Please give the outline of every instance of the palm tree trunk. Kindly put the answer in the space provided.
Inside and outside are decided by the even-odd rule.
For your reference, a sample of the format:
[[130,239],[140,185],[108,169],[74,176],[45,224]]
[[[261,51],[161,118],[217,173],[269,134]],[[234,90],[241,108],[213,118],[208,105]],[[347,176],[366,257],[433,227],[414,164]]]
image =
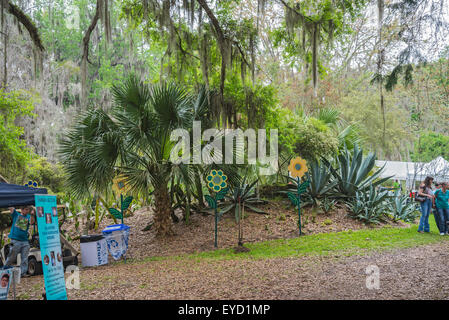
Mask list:
[[158,236],[164,237],[165,236],[173,235],[171,215],[171,203],[169,194],[167,186],[161,186],[155,190],[154,194],[155,206],[155,210],[154,225]]

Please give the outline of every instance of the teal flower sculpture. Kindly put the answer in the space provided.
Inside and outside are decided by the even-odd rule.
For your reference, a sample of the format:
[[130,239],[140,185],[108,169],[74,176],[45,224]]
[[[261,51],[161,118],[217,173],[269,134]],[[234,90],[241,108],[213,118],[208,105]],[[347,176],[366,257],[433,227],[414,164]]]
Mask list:
[[207,186],[211,191],[211,195],[205,195],[205,198],[210,208],[214,209],[215,225],[215,235],[214,246],[217,247],[218,245],[217,237],[218,233],[218,225],[219,215],[217,209],[217,205],[218,201],[224,199],[225,196],[229,189],[227,185],[227,177],[222,170],[211,170],[209,174],[206,178]]

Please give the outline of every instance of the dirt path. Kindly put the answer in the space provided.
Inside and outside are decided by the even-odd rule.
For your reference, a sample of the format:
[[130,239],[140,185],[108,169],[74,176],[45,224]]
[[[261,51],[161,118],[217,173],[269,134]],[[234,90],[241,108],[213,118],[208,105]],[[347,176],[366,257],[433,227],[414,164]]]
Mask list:
[[[363,256],[322,258],[318,257],[284,258],[261,260],[196,261],[190,260],[177,260],[153,261],[134,264],[120,264],[81,270],[81,290],[69,290],[69,299],[449,299],[449,243],[442,243]],[[40,276],[23,280],[19,287],[18,296],[25,299],[39,299],[43,280]],[[366,268],[369,264],[378,266],[380,274],[380,289],[366,289]]]

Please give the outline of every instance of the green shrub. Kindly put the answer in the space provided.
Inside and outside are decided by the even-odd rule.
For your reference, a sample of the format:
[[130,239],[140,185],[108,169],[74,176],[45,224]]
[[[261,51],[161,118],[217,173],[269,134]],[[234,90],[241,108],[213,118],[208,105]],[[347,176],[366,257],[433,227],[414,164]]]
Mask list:
[[335,208],[336,202],[336,200],[334,199],[328,198],[330,197],[325,197],[320,203],[320,207],[325,214],[329,213],[331,211]]
[[325,123],[318,119],[314,118],[310,118],[304,123],[297,124],[297,128],[294,132],[295,136],[295,147],[294,149],[295,153],[308,160],[313,160],[321,158],[319,157],[333,156],[338,150],[338,139],[334,136]]
[[62,165],[48,162],[46,158],[38,158],[32,160],[27,173],[27,177],[26,181],[30,180],[38,182],[39,187],[44,187],[50,189],[54,193],[60,193],[64,191],[64,173]]

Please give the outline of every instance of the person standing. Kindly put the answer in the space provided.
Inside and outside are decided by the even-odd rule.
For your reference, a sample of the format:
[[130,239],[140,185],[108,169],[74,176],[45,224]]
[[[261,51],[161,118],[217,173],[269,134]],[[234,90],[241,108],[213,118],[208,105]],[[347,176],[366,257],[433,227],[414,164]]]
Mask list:
[[28,206],[22,209],[20,214],[13,207],[9,208],[11,213],[12,219],[12,225],[9,237],[11,241],[12,246],[4,266],[11,266],[13,262],[17,260],[17,256],[20,252],[21,256],[21,276],[26,278],[28,267],[28,257],[30,246],[28,239],[28,232],[30,224],[34,224],[34,217],[30,214],[32,208]]
[[[445,233],[445,228],[443,225],[443,223],[435,205],[435,200],[434,198],[433,208],[432,206],[432,211],[435,221],[435,222],[440,233],[440,235],[444,235]],[[441,188],[440,183],[436,182],[433,184],[435,185],[435,189],[434,194]]]
[[422,233],[426,232],[430,232],[430,227],[428,222],[430,213],[433,205],[433,201],[434,197],[432,189],[433,177],[427,176],[425,179],[423,184],[421,184],[418,192],[418,196],[425,198],[421,203],[421,213],[422,213],[419,224],[418,232]]
[[442,232],[440,229],[440,234],[444,234],[448,235],[449,233],[448,225],[449,219],[449,196],[448,183],[444,182],[442,183],[441,184],[441,189],[436,190],[434,194],[435,196],[435,203],[437,212],[440,219],[440,223],[442,228]]
[[401,192],[402,187],[401,189],[401,185],[400,182],[396,179],[394,183],[393,182],[393,187],[394,191],[400,190]]

